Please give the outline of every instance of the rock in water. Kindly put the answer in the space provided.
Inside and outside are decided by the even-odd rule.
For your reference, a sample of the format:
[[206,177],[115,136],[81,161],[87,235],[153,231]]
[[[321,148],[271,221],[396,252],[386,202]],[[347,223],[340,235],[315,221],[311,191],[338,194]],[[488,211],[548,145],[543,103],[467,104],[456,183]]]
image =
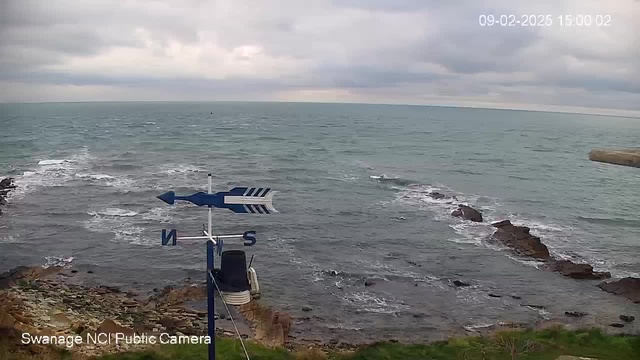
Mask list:
[[435,191],[437,192],[433,192],[429,193],[429,196],[434,199],[438,200],[446,198],[446,195],[442,193]]
[[596,280],[601,279],[610,278],[611,274],[608,272],[594,272],[592,266],[587,264],[576,264],[569,260],[557,260],[547,266],[550,270],[558,272],[566,276],[576,279],[592,279]]
[[607,292],[615,294],[624,296],[628,298],[635,303],[640,303],[640,278],[627,277],[616,281],[599,283],[601,284],[597,285],[603,290]]
[[530,234],[530,229],[527,227],[513,225],[509,220],[506,220],[491,224],[497,228],[492,237],[515,250],[518,254],[536,258],[543,260],[548,260],[551,258],[547,247],[541,242],[540,238]]
[[458,287],[463,287],[470,286],[470,284],[459,280],[455,280],[454,279],[453,284]]
[[635,319],[635,317],[634,316],[620,315],[619,318],[623,321],[629,323],[633,322]]
[[481,212],[467,205],[459,204],[457,209],[453,211],[451,215],[455,217],[461,217],[467,220],[478,222],[483,222],[483,218]]
[[574,317],[579,318],[584,317],[588,315],[589,314],[585,312],[573,311],[567,311],[566,310],[565,315],[569,317]]
[[16,187],[13,183],[14,179],[12,178],[5,178],[0,181],[0,189],[11,189]]

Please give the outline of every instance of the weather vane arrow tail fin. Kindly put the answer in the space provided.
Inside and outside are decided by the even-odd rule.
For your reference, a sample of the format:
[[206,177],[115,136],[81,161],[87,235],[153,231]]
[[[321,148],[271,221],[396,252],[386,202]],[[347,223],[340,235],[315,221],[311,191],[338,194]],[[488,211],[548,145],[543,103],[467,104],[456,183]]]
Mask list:
[[272,203],[273,197],[276,192],[272,192],[270,188],[235,188],[224,195],[224,206],[237,213],[249,213],[269,214],[272,212],[277,212]]

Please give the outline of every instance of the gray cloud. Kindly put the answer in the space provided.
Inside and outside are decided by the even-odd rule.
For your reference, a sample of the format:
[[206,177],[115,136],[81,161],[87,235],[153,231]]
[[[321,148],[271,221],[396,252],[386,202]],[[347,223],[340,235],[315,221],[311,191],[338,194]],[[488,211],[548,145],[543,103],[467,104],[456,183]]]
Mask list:
[[[349,0],[271,1],[147,0],[135,2],[99,0],[88,2],[66,1],[0,0],[0,89],[0,101],[52,101],[73,98],[80,87],[90,88],[94,100],[117,100],[122,94],[122,100],[155,97],[159,100],[173,99],[176,92],[202,100],[224,98],[323,101],[327,99],[380,102],[480,104],[531,104],[640,110],[640,27],[636,25],[640,10],[639,1],[621,0],[614,3],[595,0],[547,0],[529,3],[500,0],[450,2],[430,0]],[[477,20],[480,14],[552,14],[555,24],[550,27],[480,27]],[[563,14],[611,14],[611,27],[561,27],[556,17]]]

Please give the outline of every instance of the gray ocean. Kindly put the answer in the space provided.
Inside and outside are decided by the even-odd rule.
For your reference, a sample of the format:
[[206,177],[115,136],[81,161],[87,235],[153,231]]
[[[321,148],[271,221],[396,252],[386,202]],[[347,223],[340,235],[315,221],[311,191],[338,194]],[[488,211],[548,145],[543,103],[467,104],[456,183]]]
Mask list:
[[[547,244],[555,256],[588,263],[617,277],[640,276],[640,169],[590,162],[587,153],[595,147],[635,147],[640,139],[640,119],[523,111],[388,105],[214,102],[210,103],[77,103],[0,105],[0,176],[14,176],[19,189],[12,194],[0,220],[0,272],[18,265],[64,264],[80,271],[77,275],[86,284],[108,284],[146,291],[190,279],[204,280],[205,244],[180,242],[177,247],[161,246],[161,228],[177,228],[180,235],[199,235],[207,210],[186,204],[169,206],[154,197],[171,189],[183,195],[206,190],[208,172],[213,173],[214,191],[225,191],[237,186],[269,187],[278,191],[273,204],[280,212],[272,215],[236,214],[222,208],[214,211],[214,232],[221,235],[257,230],[257,245],[245,249],[254,259],[265,301],[298,317],[293,334],[309,338],[337,337],[354,341],[369,341],[390,337],[411,341],[433,340],[504,322],[566,321],[565,310],[588,311],[590,321],[614,322],[619,314],[639,315],[638,305],[599,290],[596,281],[578,281],[542,270],[539,262],[518,257],[486,238],[493,232],[490,222],[505,219],[527,226]],[[480,225],[450,217],[457,205],[429,197],[431,190],[446,193],[481,210],[488,221]],[[458,278],[473,286],[458,289],[450,283]],[[228,241],[225,249],[242,248]],[[364,278],[376,282],[365,287]],[[303,305],[314,309],[303,313]]]

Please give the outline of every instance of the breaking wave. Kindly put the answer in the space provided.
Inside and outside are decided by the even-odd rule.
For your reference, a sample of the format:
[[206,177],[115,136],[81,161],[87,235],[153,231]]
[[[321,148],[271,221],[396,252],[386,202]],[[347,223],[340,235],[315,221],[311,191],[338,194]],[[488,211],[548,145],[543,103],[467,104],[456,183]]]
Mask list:
[[86,169],[94,158],[85,147],[75,154],[63,159],[43,159],[39,160],[35,169],[23,172],[23,174],[16,176],[16,183],[20,185],[8,195],[10,198],[21,199],[27,194],[45,187],[56,186],[61,186],[74,178],[74,174],[79,170]]

